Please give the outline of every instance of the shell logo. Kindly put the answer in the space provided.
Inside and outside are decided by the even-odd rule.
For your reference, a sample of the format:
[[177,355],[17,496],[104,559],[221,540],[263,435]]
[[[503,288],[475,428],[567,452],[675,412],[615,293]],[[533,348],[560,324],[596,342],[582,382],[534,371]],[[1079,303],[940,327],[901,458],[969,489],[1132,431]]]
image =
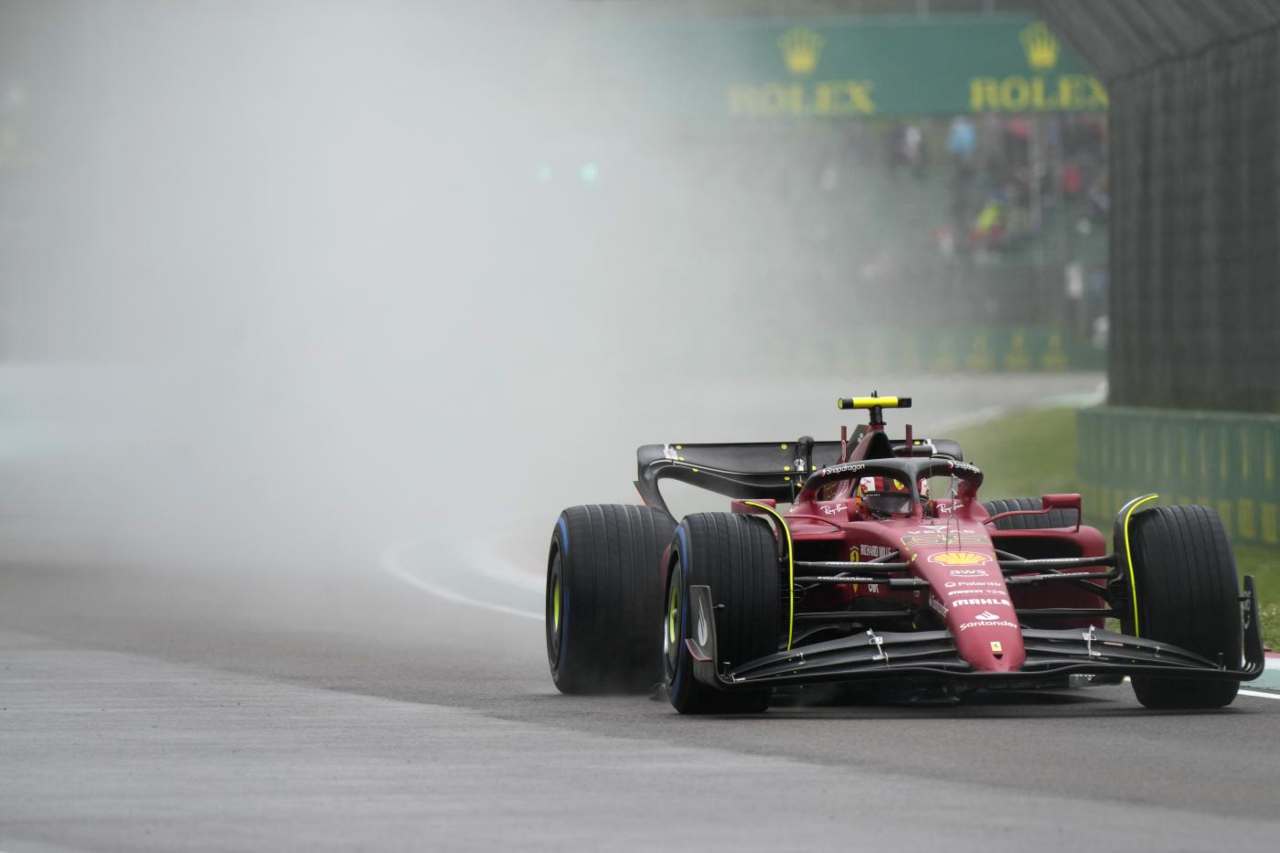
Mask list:
[[969,566],[984,565],[990,562],[990,557],[984,554],[968,551],[948,551],[934,554],[928,558],[928,562],[949,566]]

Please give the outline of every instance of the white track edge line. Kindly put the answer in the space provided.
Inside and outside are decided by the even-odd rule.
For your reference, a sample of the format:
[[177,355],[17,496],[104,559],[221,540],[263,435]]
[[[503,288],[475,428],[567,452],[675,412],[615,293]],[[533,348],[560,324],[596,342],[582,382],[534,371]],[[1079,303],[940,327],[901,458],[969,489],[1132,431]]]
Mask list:
[[438,586],[421,578],[405,569],[401,563],[400,555],[419,543],[411,543],[407,545],[389,548],[384,554],[382,561],[384,570],[394,577],[420,590],[439,598],[455,603],[540,622],[544,622],[544,615],[504,605],[472,598]]
[[1238,691],[1239,695],[1255,698],[1262,698],[1274,700],[1280,700],[1280,693],[1270,693],[1252,690],[1241,689]]
[[478,562],[477,570],[482,575],[505,585],[542,594],[545,590],[545,578],[542,574],[536,575],[521,569],[509,559],[500,553],[491,545],[475,550],[471,557]]

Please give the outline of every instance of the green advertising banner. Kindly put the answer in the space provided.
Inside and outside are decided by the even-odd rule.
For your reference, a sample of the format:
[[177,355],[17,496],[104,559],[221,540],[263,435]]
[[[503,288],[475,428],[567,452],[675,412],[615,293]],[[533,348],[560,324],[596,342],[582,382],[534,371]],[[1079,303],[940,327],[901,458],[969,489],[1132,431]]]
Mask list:
[[1079,475],[1084,486],[1086,508],[1096,517],[1108,516],[1134,495],[1156,491],[1165,503],[1200,504],[1216,508],[1228,532],[1236,541],[1280,546],[1280,416],[1102,406],[1083,410],[1078,413]]
[[664,28],[649,33],[651,47],[680,81],[682,107],[704,115],[748,119],[792,119],[975,113],[1034,113],[1106,110],[1108,103],[1106,89],[1087,67],[1042,21],[1019,15],[956,15],[921,18],[880,17],[794,21],[737,19]]

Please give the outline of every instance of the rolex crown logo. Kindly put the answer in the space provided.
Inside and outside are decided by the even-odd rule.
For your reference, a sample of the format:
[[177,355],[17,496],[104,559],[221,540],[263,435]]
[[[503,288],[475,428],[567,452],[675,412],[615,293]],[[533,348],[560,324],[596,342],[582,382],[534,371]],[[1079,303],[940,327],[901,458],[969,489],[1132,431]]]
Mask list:
[[1035,70],[1042,71],[1052,69],[1058,62],[1059,44],[1057,39],[1043,22],[1037,21],[1024,28],[1019,35],[1030,67]]
[[779,39],[778,44],[781,49],[786,66],[792,74],[803,76],[812,73],[816,68],[824,42],[822,36],[811,30],[801,27],[788,29]]

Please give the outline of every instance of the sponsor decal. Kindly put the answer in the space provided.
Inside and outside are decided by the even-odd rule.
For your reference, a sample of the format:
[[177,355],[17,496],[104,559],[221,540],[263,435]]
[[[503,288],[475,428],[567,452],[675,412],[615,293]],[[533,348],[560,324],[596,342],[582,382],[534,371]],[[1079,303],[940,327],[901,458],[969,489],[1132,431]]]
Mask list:
[[[794,27],[785,32],[778,41],[786,67],[792,75],[805,76],[812,73],[816,68],[826,40],[815,31],[802,27]],[[1056,55],[1056,42],[1054,51]]]
[[1003,653],[1002,643],[998,641],[991,641],[990,646],[991,652],[998,655]]
[[974,618],[979,621],[988,622],[997,621],[1001,618],[996,614],[987,611],[979,614]]
[[1006,590],[1001,584],[995,581],[948,581],[944,584],[947,596],[966,595],[1006,595]]
[[969,529],[960,529],[952,528],[948,530],[945,526],[941,525],[936,527],[915,529],[907,531],[902,537],[903,544],[910,546],[937,546],[958,547],[989,546],[990,539],[980,531]]
[[817,472],[825,477],[830,476],[852,475],[861,472],[866,468],[865,464],[859,463],[845,463],[826,467]]
[[991,561],[989,556],[981,553],[970,551],[948,551],[933,554],[928,558],[928,562],[949,566],[966,566],[985,565]]
[[972,568],[954,568],[949,571],[950,577],[990,577],[989,573],[984,569]]
[[851,560],[857,560],[859,556],[864,560],[870,560],[888,556],[896,550],[887,546],[877,545],[860,544],[856,553],[851,555]]
[[846,513],[848,508],[848,503],[832,504],[821,505],[820,509],[823,514],[828,516],[832,516]]
[[[1011,601],[1005,598],[969,598],[967,599],[957,599],[950,602],[950,606],[956,607],[963,606],[1012,606]],[[983,618],[980,616],[975,618]]]
[[867,587],[868,593],[873,594],[878,594],[880,590],[880,584],[868,584]]
[[959,631],[965,631],[977,627],[999,627],[1016,629],[1020,627],[1016,623],[1006,620],[1002,620],[996,617],[997,621],[975,621],[963,623],[959,626]]
[[700,602],[696,631],[696,638],[699,646],[705,648],[709,640],[709,624],[704,610]]

